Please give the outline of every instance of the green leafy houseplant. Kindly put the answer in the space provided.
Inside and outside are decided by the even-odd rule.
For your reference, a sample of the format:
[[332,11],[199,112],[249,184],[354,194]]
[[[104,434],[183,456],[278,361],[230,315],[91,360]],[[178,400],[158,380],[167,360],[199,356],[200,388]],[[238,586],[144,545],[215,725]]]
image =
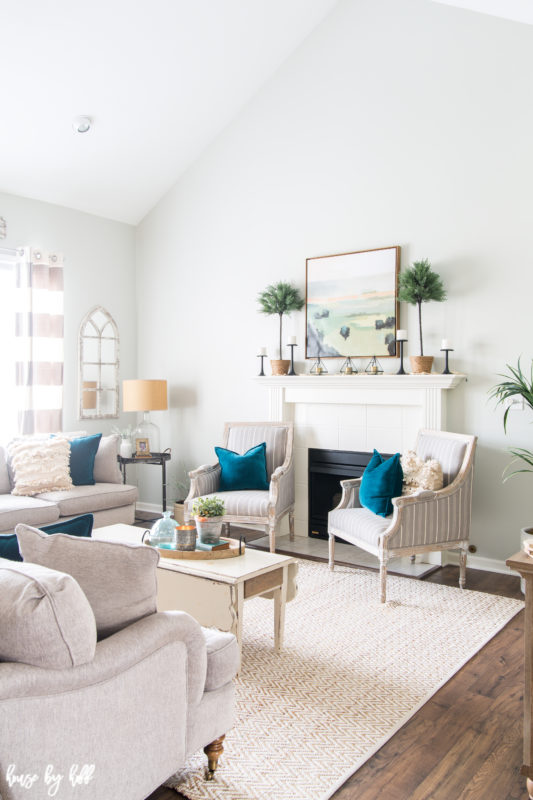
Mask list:
[[[522,398],[528,407],[533,410],[533,360],[531,364],[529,378],[523,373],[519,357],[516,368],[507,364],[508,374],[499,374],[504,380],[491,389],[489,395],[498,404],[507,404],[504,412],[503,421],[504,432],[507,432],[507,422],[513,398],[517,397]],[[509,452],[515,457],[504,471],[504,481],[516,474],[524,472],[533,472],[533,452],[523,448],[511,448]],[[511,469],[518,462],[528,465],[520,469]]]
[[423,357],[422,311],[422,304],[431,301],[441,302],[446,300],[446,293],[440,276],[432,270],[431,265],[428,259],[416,261],[399,276],[399,290],[398,297],[400,301],[418,306],[419,333],[420,345],[420,356]]
[[215,496],[213,497],[200,497],[195,499],[193,503],[192,510],[195,517],[214,517],[223,516],[225,511],[225,506],[224,501]]
[[283,315],[289,314],[293,311],[298,311],[302,309],[304,301],[297,288],[288,283],[282,282],[270,285],[258,295],[258,300],[260,307],[260,312],[269,315],[279,315],[279,358],[282,359],[282,325]]

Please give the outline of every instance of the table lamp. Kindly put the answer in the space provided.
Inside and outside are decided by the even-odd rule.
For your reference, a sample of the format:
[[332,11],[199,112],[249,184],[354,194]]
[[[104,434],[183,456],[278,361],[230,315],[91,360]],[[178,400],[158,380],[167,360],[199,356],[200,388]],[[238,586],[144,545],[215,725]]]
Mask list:
[[143,419],[139,424],[133,434],[133,439],[147,439],[149,453],[160,453],[160,436],[159,427],[149,419],[149,411],[164,410],[168,409],[167,396],[167,380],[138,380],[123,380],[123,408],[124,412],[137,411],[143,411]]

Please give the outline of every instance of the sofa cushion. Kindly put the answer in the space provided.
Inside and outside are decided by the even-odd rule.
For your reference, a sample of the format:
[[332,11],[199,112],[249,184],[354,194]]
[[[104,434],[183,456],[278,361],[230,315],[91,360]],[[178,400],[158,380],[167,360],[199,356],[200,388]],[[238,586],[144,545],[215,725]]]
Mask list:
[[76,486],[67,492],[57,491],[45,492],[39,495],[39,499],[56,503],[59,509],[60,516],[69,516],[118,507],[135,503],[137,496],[137,487],[121,484],[97,483],[93,486]]
[[266,469],[266,443],[263,442],[251,448],[245,453],[241,455],[233,451],[220,447],[214,448],[221,467],[219,491],[260,490],[265,491],[269,489],[269,481]]
[[37,526],[55,522],[59,517],[59,509],[56,504],[36,497],[18,496],[18,497],[11,494],[0,494],[0,531],[11,532],[19,522]]
[[63,669],[84,664],[94,659],[96,643],[96,629],[95,618],[88,601],[77,582],[69,575],[32,563],[21,563],[0,559],[0,660],[18,662],[49,669]]
[[99,638],[103,638],[156,611],[157,584],[155,571],[160,557],[156,550],[144,545],[130,545],[58,534],[50,536],[34,528],[21,524],[16,529],[20,551],[24,559],[72,575],[82,588],[94,612]]
[[113,434],[108,436],[102,436],[96,455],[94,465],[94,480],[98,483],[111,483],[122,484],[122,476],[117,458],[119,452],[120,438],[119,434]]
[[10,493],[12,488],[11,486],[8,469],[5,451],[3,447],[0,447],[0,494]]
[[43,492],[70,489],[72,485],[69,469],[70,447],[67,438],[55,437],[46,439],[26,437],[13,440],[8,446],[8,452],[14,476],[14,487],[11,494],[18,495],[34,496]]
[[70,473],[74,486],[85,485],[95,485],[94,470],[95,457],[102,437],[102,433],[89,436],[73,438],[70,442]]
[[[40,530],[42,530],[48,534],[63,533],[74,535],[90,537],[92,532],[94,518],[92,514],[88,514],[64,521],[55,523],[47,526],[40,526]],[[11,534],[0,534],[0,558],[21,562],[22,558],[19,551],[16,532]]]
[[213,691],[230,682],[235,676],[239,668],[240,660],[239,648],[235,636],[230,633],[224,632],[211,628],[201,628],[206,641],[207,657],[207,668],[205,686],[205,691]]

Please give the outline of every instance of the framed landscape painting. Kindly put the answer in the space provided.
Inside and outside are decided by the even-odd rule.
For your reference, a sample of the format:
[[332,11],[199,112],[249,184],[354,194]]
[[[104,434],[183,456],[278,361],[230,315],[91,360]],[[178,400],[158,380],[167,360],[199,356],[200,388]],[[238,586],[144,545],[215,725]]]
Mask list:
[[400,262],[400,246],[306,259],[306,358],[396,356],[396,333],[399,310],[397,287]]

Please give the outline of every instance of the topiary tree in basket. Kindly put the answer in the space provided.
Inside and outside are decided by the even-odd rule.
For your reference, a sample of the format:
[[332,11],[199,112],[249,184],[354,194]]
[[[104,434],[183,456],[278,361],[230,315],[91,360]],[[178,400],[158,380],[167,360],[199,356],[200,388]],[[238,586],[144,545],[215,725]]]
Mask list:
[[285,374],[288,372],[290,361],[282,359],[282,323],[284,314],[289,314],[293,311],[297,311],[301,310],[304,304],[304,300],[301,296],[299,290],[295,287],[288,283],[282,282],[270,285],[258,295],[258,300],[260,307],[260,312],[269,315],[279,315],[279,361],[271,360],[272,370],[273,374]]
[[416,261],[400,275],[398,297],[400,301],[418,306],[419,335],[420,343],[420,357],[410,356],[413,373],[419,373],[431,372],[433,356],[424,356],[423,349],[422,318],[422,304],[430,301],[443,302],[447,296],[440,276],[432,270],[431,265],[428,259]]

